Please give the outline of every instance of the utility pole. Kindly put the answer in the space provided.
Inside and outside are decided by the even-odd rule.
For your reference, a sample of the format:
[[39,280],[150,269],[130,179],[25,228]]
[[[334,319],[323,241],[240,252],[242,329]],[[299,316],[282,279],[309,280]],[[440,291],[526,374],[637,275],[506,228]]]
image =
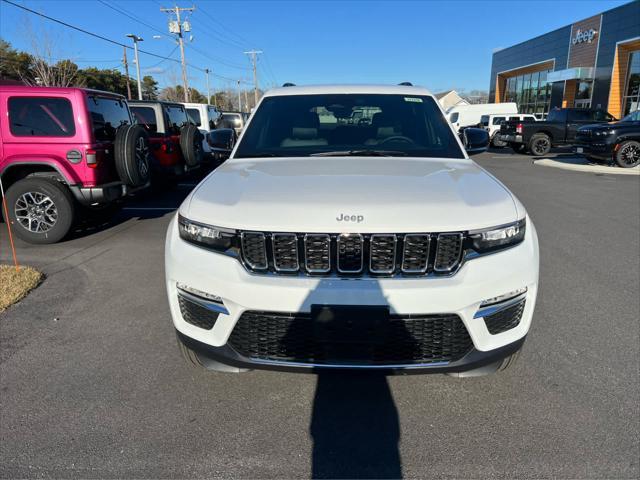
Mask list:
[[242,112],[241,99],[241,92],[240,88],[241,80],[237,80],[237,85],[238,103],[238,111]]
[[210,99],[211,95],[210,94],[209,77],[210,69],[206,68],[205,71],[206,75],[206,79],[207,97],[207,104],[210,105]]
[[187,32],[191,31],[190,23],[185,20],[184,24],[181,20],[181,11],[187,11],[191,12],[195,10],[195,7],[183,8],[179,8],[177,5],[173,8],[160,8],[160,11],[174,14],[177,20],[169,22],[169,29],[170,33],[176,34],[180,48],[182,69],[182,75],[184,94],[184,101],[189,103],[189,93],[185,55],[184,46],[183,32]]
[[143,38],[133,34],[127,34],[127,37],[132,38],[134,45],[134,50],[136,67],[137,75],[138,97],[139,100],[142,100],[142,91],[141,82],[140,69],[138,51],[138,42],[143,41]]
[[250,111],[248,106],[247,91],[245,88],[244,93],[245,107],[245,111],[248,113]]
[[131,100],[131,91],[129,74],[127,56],[127,48],[123,46],[123,62],[125,71],[126,81],[128,100]]
[[258,102],[258,88],[257,65],[257,55],[263,53],[262,51],[252,50],[243,53],[250,56],[253,66],[254,88],[254,94],[255,106]]

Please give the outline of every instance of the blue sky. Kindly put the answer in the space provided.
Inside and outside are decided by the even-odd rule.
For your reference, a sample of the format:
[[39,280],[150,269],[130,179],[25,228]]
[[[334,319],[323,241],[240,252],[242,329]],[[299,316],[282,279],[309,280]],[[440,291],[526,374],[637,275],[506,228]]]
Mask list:
[[[261,86],[279,84],[289,81],[299,84],[320,83],[396,83],[408,80],[436,91],[452,88],[488,90],[492,52],[628,2],[624,1],[416,1],[410,2],[330,1],[322,2],[300,1],[238,1],[186,0],[177,2],[182,7],[196,6],[191,18],[193,40],[186,49],[188,63],[212,70],[225,78],[211,77],[213,87],[222,88],[230,86],[235,79],[251,80],[248,58],[242,50],[253,48],[264,50],[259,63]],[[11,0],[24,6],[123,43],[129,42],[125,35],[132,32],[145,38],[140,48],[179,60],[179,52],[167,32],[159,40],[152,37],[167,31],[167,14],[160,12],[160,6],[174,6],[169,0],[103,0],[116,8],[141,20],[145,25],[95,0]],[[18,49],[33,50],[28,28],[38,36],[45,30],[55,41],[55,56],[74,59],[81,67],[93,65],[103,68],[121,68],[122,48],[41,19],[3,2],[0,6],[0,35]],[[163,85],[179,82],[180,72],[178,63],[141,55],[140,62],[143,73],[152,73]],[[205,83],[203,73],[190,68],[190,85],[203,90]]]

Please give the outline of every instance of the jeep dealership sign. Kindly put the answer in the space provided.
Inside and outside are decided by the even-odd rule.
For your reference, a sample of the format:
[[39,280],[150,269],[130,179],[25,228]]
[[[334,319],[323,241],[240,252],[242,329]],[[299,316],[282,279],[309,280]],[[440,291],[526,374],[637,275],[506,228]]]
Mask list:
[[575,35],[572,39],[572,43],[573,45],[585,42],[591,44],[596,35],[597,35],[598,31],[592,28],[587,31],[583,31],[579,29],[577,30]]

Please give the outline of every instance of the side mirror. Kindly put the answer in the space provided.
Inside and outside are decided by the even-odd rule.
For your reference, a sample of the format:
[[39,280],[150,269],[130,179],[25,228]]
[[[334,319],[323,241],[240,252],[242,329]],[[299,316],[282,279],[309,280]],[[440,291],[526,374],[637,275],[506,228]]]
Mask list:
[[226,129],[217,129],[210,132],[207,137],[207,141],[215,157],[222,160],[226,160],[230,155],[235,145],[236,139],[236,134],[234,129],[224,128]]
[[486,130],[478,128],[467,128],[462,131],[462,140],[466,151],[470,154],[475,154],[483,152],[487,150],[489,145],[489,134]]

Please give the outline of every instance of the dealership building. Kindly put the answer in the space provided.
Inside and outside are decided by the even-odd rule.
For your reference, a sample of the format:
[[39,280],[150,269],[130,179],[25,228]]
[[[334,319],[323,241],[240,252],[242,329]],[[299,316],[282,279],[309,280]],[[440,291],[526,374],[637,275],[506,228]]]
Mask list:
[[490,85],[490,102],[516,102],[520,113],[532,113],[543,116],[554,107],[602,108],[618,118],[640,108],[640,1],[635,1],[498,51],[493,54]]

